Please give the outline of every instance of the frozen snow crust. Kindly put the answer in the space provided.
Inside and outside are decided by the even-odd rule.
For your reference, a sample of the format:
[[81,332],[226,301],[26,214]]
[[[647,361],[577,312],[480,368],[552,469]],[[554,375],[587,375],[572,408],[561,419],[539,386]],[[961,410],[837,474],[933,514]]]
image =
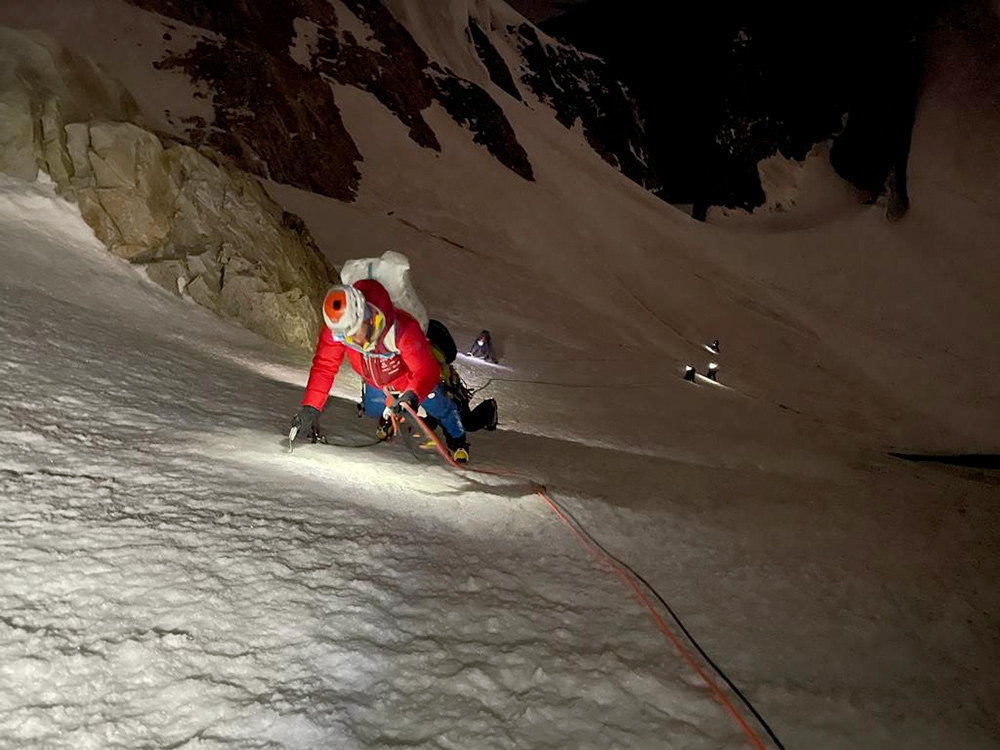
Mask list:
[[[828,215],[804,199],[784,216],[738,226],[699,226],[618,175],[539,103],[502,103],[536,170],[532,185],[500,165],[436,104],[424,114],[443,144],[439,155],[413,145],[405,128],[371,94],[338,87],[345,121],[365,157],[358,201],[349,205],[271,183],[271,195],[304,218],[332,263],[398,248],[410,258],[420,299],[466,343],[483,327],[493,331],[502,367],[460,361],[467,380],[501,402],[501,430],[473,440],[473,462],[538,477],[605,543],[653,582],[778,731],[788,748],[996,748],[1000,731],[995,673],[1000,541],[994,472],[898,462],[886,453],[997,452],[996,232],[994,109],[974,106],[987,65],[963,77],[935,76],[918,117],[911,168],[913,209],[900,224],[886,224],[881,208],[842,202]],[[279,442],[299,401],[308,363],[171,296],[102,249],[70,206],[41,185],[5,181],[0,200],[0,726],[0,747],[262,747],[738,748],[746,742],[617,581],[582,551],[521,483],[466,477],[413,459],[400,445],[358,449],[308,445],[288,457]],[[345,378],[325,420],[334,442],[358,446],[371,441],[371,424],[354,418],[357,381]],[[714,360],[703,345],[721,339],[719,385],[681,380],[684,363]],[[968,105],[964,119],[940,104],[945,93]],[[430,5],[410,3],[417,24]],[[954,38],[940,54],[965,54]],[[822,186],[822,173],[798,183]]]
[[[51,187],[4,180],[0,192],[2,395],[0,399],[0,494],[5,521],[0,528],[0,746],[44,748],[223,747],[599,747],[745,747],[745,740],[615,577],[586,555],[519,481],[459,475],[395,448],[304,446],[288,456],[279,438],[301,391],[306,363],[169,295],[101,248],[73,207],[54,197]],[[995,481],[904,468],[830,436],[824,452],[778,439],[757,445],[753,464],[727,446],[715,452],[676,443],[629,447],[608,437],[625,425],[585,433],[573,410],[595,388],[537,379],[518,365],[465,371],[478,386],[497,375],[509,428],[474,444],[476,460],[541,477],[601,539],[655,582],[792,747],[882,747],[901,736],[909,747],[994,747],[992,678],[977,671],[996,651],[987,637],[996,600]],[[371,424],[355,419],[353,403],[334,400],[326,420],[334,443],[369,444]],[[561,435],[547,427],[552,408],[566,410]],[[547,392],[548,412],[534,408],[537,389]],[[353,399],[357,382],[340,384],[339,393]]]
[[[607,576],[530,500],[530,487],[456,475],[438,465],[420,466],[406,453],[308,446],[287,457],[278,438],[298,388],[266,375],[291,371],[277,353],[259,341],[175,300],[105,253],[74,210],[47,187],[1,179],[0,184],[0,255],[3,265],[2,369],[6,386],[0,402],[0,482],[4,517],[0,571],[0,745],[7,747],[373,747],[396,745],[470,747],[634,746],[667,731],[694,747],[716,747],[734,736],[703,687],[689,684],[683,664],[663,659],[663,644],[616,582]],[[344,402],[332,409],[337,438],[358,445],[370,438]],[[580,576],[593,579],[581,597]]]

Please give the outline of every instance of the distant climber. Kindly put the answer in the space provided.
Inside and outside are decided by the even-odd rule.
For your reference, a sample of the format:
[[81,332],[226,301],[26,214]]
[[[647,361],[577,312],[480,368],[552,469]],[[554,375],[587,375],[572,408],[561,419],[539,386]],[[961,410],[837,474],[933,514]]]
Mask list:
[[490,333],[488,330],[482,330],[475,340],[470,350],[467,352],[468,356],[479,358],[492,363],[497,363],[495,356]]
[[[466,386],[456,369],[452,365],[457,355],[457,348],[450,332],[444,324],[431,318],[428,326],[427,335],[432,351],[441,366],[440,382],[446,392],[458,407],[463,425],[467,432],[473,432],[482,429],[489,431],[495,430],[498,423],[498,415],[497,402],[491,398],[481,402],[474,408],[470,407],[474,390]],[[432,420],[426,420],[429,426],[434,427]]]

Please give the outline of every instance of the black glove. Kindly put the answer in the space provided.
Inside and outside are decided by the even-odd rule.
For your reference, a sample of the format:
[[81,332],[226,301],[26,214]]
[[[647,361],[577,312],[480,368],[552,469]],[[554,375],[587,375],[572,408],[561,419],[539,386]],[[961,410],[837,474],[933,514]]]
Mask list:
[[294,418],[291,423],[291,428],[296,430],[296,436],[306,436],[309,429],[320,415],[320,410],[310,406],[303,406],[302,408]]
[[390,411],[397,416],[404,412],[404,404],[408,405],[415,413],[419,406],[419,400],[416,394],[411,390],[407,390],[400,394],[392,396],[389,405]]

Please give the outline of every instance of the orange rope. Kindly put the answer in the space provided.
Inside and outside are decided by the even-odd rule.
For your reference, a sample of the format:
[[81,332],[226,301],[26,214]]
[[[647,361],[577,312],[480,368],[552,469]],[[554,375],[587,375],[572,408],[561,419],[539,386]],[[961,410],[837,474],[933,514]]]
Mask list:
[[513,477],[530,483],[534,488],[534,494],[538,495],[574,535],[577,540],[592,556],[608,565],[616,575],[622,579],[642,605],[654,619],[658,628],[672,644],[680,655],[706,684],[717,701],[734,720],[747,737],[753,747],[759,750],[766,750],[764,743],[743,718],[714,680],[704,671],[672,631],[664,619],[631,577],[615,562],[583,535],[548,496],[544,487],[526,477],[510,471],[481,469],[471,469],[456,462],[442,445],[439,439],[408,404],[404,404],[404,408],[414,419],[421,429],[434,444],[438,451],[452,467],[487,475]]
[[657,626],[673,645],[681,656],[702,679],[706,683],[713,695],[723,708],[736,722],[749,739],[752,745],[760,750],[765,750],[764,744],[731,703],[713,679],[705,673],[671,630],[664,619],[656,610],[648,598],[625,571],[575,528],[548,496],[541,489],[534,492],[543,499],[549,507],[594,557],[608,565],[628,586],[639,601],[655,620]]

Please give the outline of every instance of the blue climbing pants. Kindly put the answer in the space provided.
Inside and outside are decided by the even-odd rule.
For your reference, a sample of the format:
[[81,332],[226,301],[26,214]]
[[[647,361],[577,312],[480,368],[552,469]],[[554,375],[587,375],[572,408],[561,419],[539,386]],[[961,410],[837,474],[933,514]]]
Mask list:
[[[435,418],[442,426],[446,434],[453,439],[462,438],[465,433],[457,406],[447,395],[440,382],[420,404],[428,415]],[[386,405],[386,397],[383,391],[364,382],[363,393],[363,404],[366,415],[375,418],[381,417]]]

